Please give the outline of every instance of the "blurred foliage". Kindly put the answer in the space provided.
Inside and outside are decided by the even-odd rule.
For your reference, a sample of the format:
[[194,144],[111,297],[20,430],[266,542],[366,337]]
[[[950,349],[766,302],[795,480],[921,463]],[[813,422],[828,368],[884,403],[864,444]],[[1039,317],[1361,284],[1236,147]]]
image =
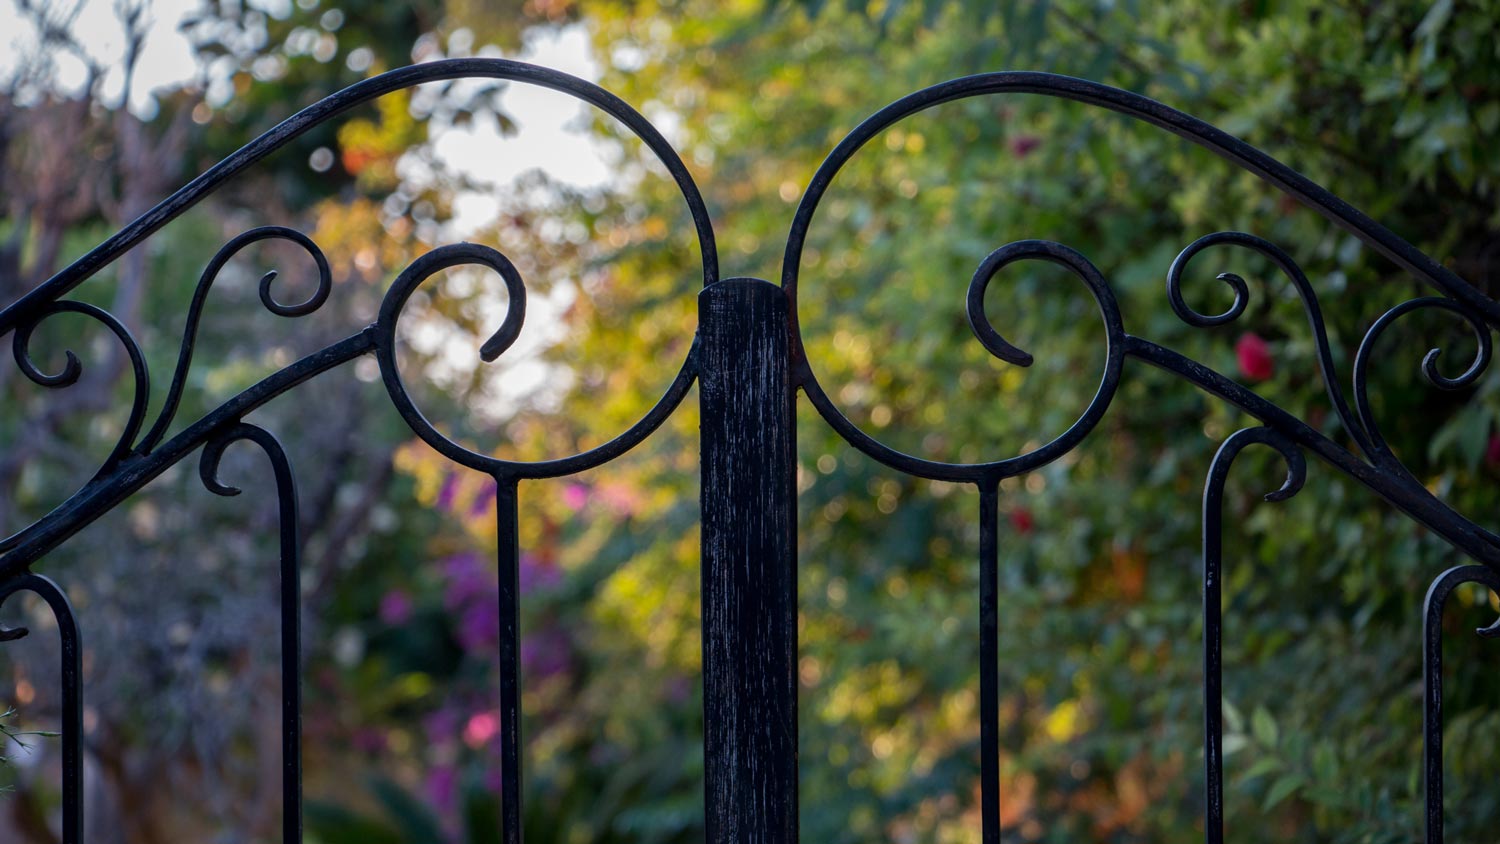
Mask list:
[[[1087,77],[1153,96],[1257,144],[1386,224],[1493,296],[1497,285],[1500,98],[1500,3],[1141,2],[894,0],[660,0],[530,3],[420,4],[353,10],[298,3],[279,17],[248,5],[191,24],[211,77],[191,153],[206,164],[339,85],[412,59],[515,50],[528,28],[585,25],[606,86],[658,123],[690,166],[713,211],[724,274],[775,278],[794,208],[822,155],[879,106],[930,83],[990,69],[1037,69]],[[1263,260],[1222,247],[1193,261],[1186,296],[1202,313],[1223,311],[1230,295],[1212,276],[1230,270],[1251,280],[1252,306],[1233,326],[1192,330],[1171,314],[1161,284],[1173,256],[1201,234],[1233,228],[1266,236],[1297,258],[1318,290],[1342,379],[1364,330],[1392,304],[1429,291],[1275,189],[1175,137],[1115,115],[1033,95],[950,102],[888,129],[844,168],[814,221],[800,273],[798,312],[812,370],[842,412],[884,443],[932,459],[975,462],[1029,451],[1063,432],[1094,395],[1104,350],[1095,306],[1075,279],[1050,266],[1014,266],[991,284],[986,309],[997,329],[1037,357],[1029,370],[992,360],[972,338],[963,311],[968,278],[987,252],[1013,239],[1050,238],[1082,250],[1110,279],[1129,330],[1238,378],[1352,449],[1325,397],[1296,291]],[[1008,841],[1175,844],[1203,836],[1199,493],[1214,449],[1248,418],[1160,372],[1131,364],[1107,418],[1073,454],[1001,488],[1002,811]],[[1225,702],[1228,833],[1235,840],[1406,842],[1420,835],[1420,602],[1429,580],[1459,559],[1449,547],[1342,476],[1316,464],[1296,499],[1264,504],[1283,467],[1252,449],[1226,495]],[[703,839],[696,406],[691,397],[647,443],[603,470],[521,488],[527,840],[538,842],[689,842]],[[978,721],[977,497],[972,489],[904,477],[860,455],[799,402],[801,828],[809,842],[957,842],[977,839]],[[394,450],[392,487],[309,608],[308,841],[496,841],[494,486],[409,441]],[[617,171],[608,187],[576,190],[536,175],[475,239],[506,251],[537,295],[560,293],[568,336],[541,352],[552,386],[516,412],[475,413],[491,386],[482,370],[450,371],[445,346],[470,350],[494,327],[483,286],[457,272],[432,284],[405,324],[442,327],[439,344],[411,343],[409,363],[434,377],[418,398],[456,437],[522,460],[562,456],[606,442],[647,413],[675,374],[692,341],[701,264],[681,194],[622,128],[600,118],[590,126]],[[225,197],[211,224],[167,231],[145,310],[156,370],[169,366],[186,290],[221,227],[275,210],[305,220],[332,259],[352,319],[414,255],[447,238],[456,197],[487,188],[440,169],[430,128],[485,110],[524,128],[498,89],[443,86],[385,99],[307,137]],[[1373,398],[1388,441],[1420,480],[1465,514],[1486,514],[1500,469],[1500,377],[1458,395],[1432,392],[1417,371],[1428,347],[1455,373],[1475,345],[1458,321],[1430,313],[1396,325],[1382,340]],[[1481,841],[1500,815],[1487,751],[1500,736],[1500,685],[1472,631],[1494,610],[1483,592],[1462,591],[1450,609],[1446,699],[1449,836]],[[261,340],[250,331],[205,353],[205,386],[234,390],[276,362],[243,360]],[[347,417],[374,450],[408,439],[377,393]],[[282,419],[295,446],[320,411],[314,403]],[[78,254],[103,232],[97,222],[73,232]],[[187,420],[223,396],[210,390],[182,411]],[[300,456],[319,468],[325,448],[308,438]]]

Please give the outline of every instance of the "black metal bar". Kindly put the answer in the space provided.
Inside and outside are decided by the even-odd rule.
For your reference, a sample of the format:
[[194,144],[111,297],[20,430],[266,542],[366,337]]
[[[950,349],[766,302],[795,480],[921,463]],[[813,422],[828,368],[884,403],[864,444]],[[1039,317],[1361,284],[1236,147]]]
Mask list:
[[0,311],[0,336],[45,304],[67,293],[173,219],[177,218],[234,176],[312,128],[377,97],[427,82],[468,78],[488,78],[517,81],[555,90],[589,103],[627,126],[655,153],[684,193],[704,252],[705,284],[717,279],[718,269],[714,238],[706,206],[680,157],[655,127],[616,95],[580,78],[548,68],[511,60],[491,58],[462,58],[429,62],[397,69],[360,81],[299,111],[210,168],[72,264]]
[[795,520],[795,443],[792,387],[788,374],[787,298],[781,289],[761,279],[730,279],[706,287],[699,296],[702,507],[702,580],[707,836],[708,844],[791,844],[797,840],[797,786]]
[[983,844],[1000,844],[1001,838],[999,793],[1000,789],[998,606],[998,478],[986,478],[978,485],[980,496],[979,522],[980,526],[980,626],[981,818]]
[[0,544],[0,577],[17,573],[109,511],[213,437],[219,429],[309,379],[374,349],[373,328],[367,329],[311,354],[269,376],[238,394],[147,455],[138,455],[125,460],[109,475],[96,477],[60,506]]
[[[1467,565],[1449,569],[1433,581],[1424,599],[1423,625],[1424,631],[1423,670],[1424,685],[1423,708],[1424,735],[1423,750],[1423,767],[1425,799],[1425,844],[1441,844],[1444,836],[1443,796],[1444,786],[1443,757],[1442,662],[1442,628],[1443,612],[1447,599],[1458,586],[1470,582],[1476,582],[1500,594],[1500,574],[1483,565]],[[1500,621],[1476,632],[1483,636],[1493,637],[1500,633]]]
[[273,468],[278,499],[280,547],[279,570],[281,696],[283,823],[283,842],[294,844],[302,839],[302,794],[301,741],[302,689],[301,666],[300,517],[296,482],[289,460],[279,440],[265,428],[237,422],[206,443],[200,465],[200,475],[207,489],[219,495],[234,496],[240,494],[241,489],[221,483],[216,475],[222,456],[229,445],[238,440],[252,441],[265,452]]
[[1254,443],[1269,445],[1281,453],[1287,464],[1288,474],[1281,488],[1264,496],[1267,501],[1284,501],[1300,490],[1305,480],[1305,459],[1292,441],[1272,428],[1256,427],[1236,431],[1221,446],[1210,465],[1202,500],[1202,553],[1203,575],[1205,773],[1206,790],[1205,835],[1206,844],[1223,844],[1224,805],[1222,739],[1222,569],[1223,501],[1225,485],[1234,460],[1245,447]]
[[499,582],[498,610],[501,628],[499,651],[501,732],[501,769],[502,841],[506,844],[520,844],[522,840],[520,684],[519,669],[519,579],[518,482],[513,478],[496,474],[494,478],[496,483],[497,555]]
[[30,591],[42,598],[49,606],[57,623],[61,646],[60,682],[62,695],[61,727],[62,763],[61,787],[62,805],[62,844],[81,844],[83,828],[82,700],[81,679],[81,639],[74,611],[64,591],[52,579],[27,571],[0,585],[0,605],[17,591]]

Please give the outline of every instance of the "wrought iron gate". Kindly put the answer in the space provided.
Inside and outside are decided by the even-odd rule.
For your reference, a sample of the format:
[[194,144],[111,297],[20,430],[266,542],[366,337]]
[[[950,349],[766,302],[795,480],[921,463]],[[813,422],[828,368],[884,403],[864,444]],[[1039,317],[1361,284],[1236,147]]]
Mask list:
[[[60,585],[31,570],[47,553],[202,446],[201,479],[216,494],[235,495],[215,474],[228,445],[242,439],[260,446],[274,466],[280,508],[284,840],[301,840],[298,504],[293,469],[273,433],[241,421],[248,413],[313,377],[364,355],[374,355],[391,401],[416,434],[449,459],[495,478],[499,535],[503,841],[516,844],[522,839],[517,510],[519,482],[574,474],[621,456],[660,427],[697,381],[701,389],[702,566],[707,838],[713,844],[797,840],[796,520],[794,405],[799,391],[845,441],[901,473],[975,486],[980,532],[981,819],[986,844],[1000,841],[997,592],[999,482],[1054,461],[1080,444],[1108,410],[1129,358],[1166,370],[1256,417],[1262,423],[1227,437],[1211,465],[1203,497],[1204,679],[1207,804],[1207,840],[1223,840],[1220,581],[1223,489],[1233,460],[1249,444],[1270,445],[1286,460],[1287,479],[1267,500],[1285,500],[1302,488],[1307,451],[1363,484],[1478,563],[1444,571],[1426,593],[1423,649],[1427,841],[1442,841],[1441,611],[1450,593],[1468,581],[1500,591],[1500,537],[1452,510],[1406,469],[1387,446],[1370,410],[1367,381],[1374,343],[1395,320],[1423,308],[1452,311],[1473,327],[1479,354],[1457,378],[1441,375],[1430,351],[1421,368],[1433,386],[1455,390],[1474,384],[1491,361],[1491,328],[1500,327],[1500,304],[1349,205],[1263,153],[1196,119],[1138,95],[1091,82],[1043,73],[993,73],[954,80],[909,95],[875,114],[842,141],[817,171],[801,201],[788,239],[780,285],[753,278],[720,278],[710,214],[682,161],[659,132],[629,105],[597,86],[553,70],[494,58],[438,61],[381,74],[309,106],[212,168],[58,274],[0,312],[0,334],[12,333],[16,364],[37,385],[63,388],[78,381],[82,366],[72,352],[58,374],[41,372],[30,356],[29,341],[38,324],[57,313],[79,313],[106,326],[121,342],[134,368],[134,402],[123,435],[94,477],[58,508],[0,543],[0,602],[23,589],[39,594],[52,609],[62,640],[63,839],[78,844],[82,834],[81,625]],[[396,322],[416,288],[440,270],[460,265],[485,265],[504,279],[511,301],[504,323],[480,350],[491,361],[515,342],[524,320],[526,290],[516,267],[496,250],[468,243],[439,247],[412,262],[391,285],[373,325],[277,371],[167,439],[186,382],[199,318],[218,271],[242,247],[265,238],[291,241],[315,258],[319,287],[304,303],[284,304],[273,296],[269,274],[258,291],[266,309],[294,317],[318,310],[331,292],[330,266],[316,244],[295,229],[256,227],[230,241],[210,260],[193,296],[178,361],[161,414],[147,429],[148,371],[140,348],[120,320],[96,306],[65,298],[69,292],[240,172],[318,124],[372,98],[422,83],[469,77],[511,80],[561,91],[599,108],[631,129],[667,168],[691,212],[704,262],[697,339],[666,394],[638,423],[612,441],[572,457],[532,464],[502,460],[453,442],[425,419],[404,387],[395,362]],[[982,261],[968,286],[968,321],[979,342],[997,358],[1026,367],[1032,357],[1006,340],[983,313],[985,286],[1002,267],[1025,260],[1061,265],[1088,287],[1103,318],[1109,346],[1103,376],[1091,405],[1064,434],[1029,452],[991,463],[939,463],[899,453],[860,429],[841,412],[815,376],[797,327],[798,280],[806,234],[835,175],[871,138],[905,117],[945,102],[998,93],[1033,93],[1103,107],[1180,135],[1278,187],[1434,288],[1435,294],[1401,303],[1369,327],[1352,366],[1352,402],[1339,383],[1314,290],[1294,259],[1269,241],[1237,231],[1208,234],[1182,250],[1167,272],[1166,296],[1177,317],[1197,328],[1231,323],[1245,311],[1249,292],[1239,276],[1220,274],[1236,297],[1224,314],[1202,314],[1185,303],[1180,288],[1187,262],[1210,246],[1235,245],[1266,257],[1295,285],[1307,312],[1328,397],[1360,453],[1351,452],[1292,415],[1216,371],[1126,330],[1107,277],[1082,254],[1062,244],[1033,240],[1005,244]],[[0,641],[26,634],[0,630]]]

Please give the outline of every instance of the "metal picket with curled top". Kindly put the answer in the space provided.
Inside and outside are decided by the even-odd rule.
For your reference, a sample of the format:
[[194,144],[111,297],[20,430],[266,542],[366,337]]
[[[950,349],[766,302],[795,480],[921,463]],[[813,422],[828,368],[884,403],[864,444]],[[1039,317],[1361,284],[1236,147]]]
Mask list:
[[[1440,573],[1424,599],[1424,756],[1427,842],[1442,841],[1442,608],[1455,587],[1473,581],[1500,592],[1500,537],[1456,512],[1425,487],[1389,449],[1371,410],[1367,381],[1378,341],[1392,323],[1417,310],[1447,310],[1473,328],[1478,353],[1464,372],[1451,377],[1438,370],[1436,348],[1420,362],[1429,383],[1448,391],[1473,385],[1490,363],[1500,305],[1392,232],[1266,154],[1193,117],[1141,96],[1092,82],[1044,73],[1002,72],[961,78],[913,93],[871,116],[840,143],[817,171],[801,200],[788,238],[780,285],[754,278],[720,278],[713,228],[702,197],[676,151],[635,109],[597,85],[545,68],[500,59],[458,59],[398,69],[358,83],[299,112],[210,169],[70,266],[0,311],[0,335],[11,333],[16,366],[35,384],[59,389],[77,383],[83,366],[71,350],[61,373],[45,373],[32,360],[30,342],[37,325],[56,313],[79,313],[112,331],[133,364],[134,399],[123,433],[95,475],[56,509],[0,543],[0,603],[18,591],[34,591],[52,608],[62,641],[63,841],[78,844],[82,835],[82,623],[59,585],[32,569],[47,553],[201,447],[201,480],[215,494],[238,494],[216,477],[220,457],[237,440],[257,444],[273,465],[279,503],[284,841],[301,838],[298,491],[292,467],[273,432],[244,422],[245,415],[308,380],[363,355],[374,355],[391,402],[416,434],[450,460],[493,477],[498,490],[502,835],[507,844],[522,841],[517,507],[519,482],[579,473],[621,456],[656,430],[698,382],[701,402],[702,630],[704,672],[707,840],[783,844],[797,840],[796,525],[795,403],[799,392],[848,443],[889,467],[914,476],[973,485],[978,493],[982,841],[1000,842],[997,524],[1000,480],[1037,469],[1076,448],[1107,413],[1129,358],[1169,371],[1261,421],[1226,438],[1209,468],[1203,500],[1205,831],[1208,842],[1223,841],[1221,646],[1222,500],[1230,465],[1245,447],[1260,443],[1281,453],[1287,481],[1266,500],[1285,500],[1302,488],[1308,452],[1361,483],[1476,562]],[[317,311],[332,291],[329,264],[317,244],[300,232],[275,225],[246,231],[223,246],[207,265],[189,305],[181,349],[162,410],[144,434],[150,376],[140,347],[120,320],[96,306],[65,298],[68,293],[240,172],[318,124],[374,97],[427,82],[468,77],[507,80],[554,89],[595,106],[627,126],[667,168],[689,209],[703,260],[697,337],[670,386],[651,410],[623,434],[587,452],[541,463],[513,462],[470,450],[439,433],[412,401],[396,365],[396,325],[411,294],[442,269],[471,264],[493,269],[507,287],[510,310],[479,353],[492,362],[516,340],[524,320],[526,288],[512,261],[492,248],[466,243],[439,247],[414,260],[389,287],[374,323],[265,377],[168,439],[191,364],[199,318],[216,276],[229,259],[250,243],[271,238],[292,243],[311,255],[320,274],[307,301],[286,305],[273,295],[273,272],[260,281],[259,298],[271,312],[291,318]],[[1292,256],[1257,235],[1228,231],[1206,235],[1184,248],[1166,271],[1166,299],[1178,317],[1196,328],[1228,324],[1246,311],[1249,285],[1233,273],[1218,274],[1236,296],[1223,314],[1202,314],[1185,303],[1181,288],[1188,263],[1210,247],[1233,246],[1265,256],[1296,287],[1306,311],[1327,396],[1359,453],[1346,449],[1295,416],[1208,367],[1126,330],[1106,275],[1070,246],[1035,239],[1004,244],[981,262],[968,286],[967,319],[980,344],[1000,360],[1027,367],[1033,358],[1006,340],[983,312],[984,291],[999,270],[1021,261],[1058,264],[1084,284],[1101,313],[1107,343],[1103,376],[1091,404],[1066,432],[1032,451],[988,463],[944,463],[902,454],[863,431],[839,410],[816,376],[798,328],[797,294],[804,240],[835,174],[872,138],[901,119],[948,101],[1006,93],[1042,95],[1095,105],[1152,124],[1201,146],[1286,192],[1433,288],[1433,294],[1399,304],[1371,324],[1353,360],[1349,397],[1339,383],[1315,290]],[[0,642],[26,634],[0,630]]]

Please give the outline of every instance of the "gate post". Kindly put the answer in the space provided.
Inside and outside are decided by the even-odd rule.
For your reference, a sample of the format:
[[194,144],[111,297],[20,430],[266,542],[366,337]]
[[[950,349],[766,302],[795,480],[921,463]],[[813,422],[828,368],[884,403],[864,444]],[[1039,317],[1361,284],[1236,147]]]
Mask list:
[[794,398],[788,364],[788,299],[780,287],[759,279],[736,278],[712,283],[699,295],[702,552],[702,629],[705,725],[706,828],[708,844],[793,844],[797,839],[797,766]]

